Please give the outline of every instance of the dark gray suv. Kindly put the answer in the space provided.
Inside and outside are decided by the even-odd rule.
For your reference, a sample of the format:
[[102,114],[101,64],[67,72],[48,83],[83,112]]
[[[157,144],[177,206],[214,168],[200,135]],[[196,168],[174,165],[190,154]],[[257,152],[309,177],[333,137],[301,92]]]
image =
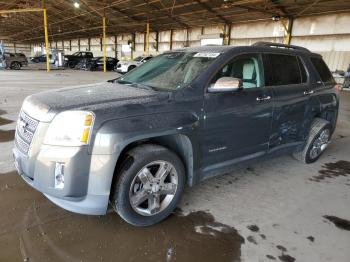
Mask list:
[[252,46],[237,47],[225,46],[206,46],[170,51],[158,56],[122,77],[105,83],[62,89],[35,94],[25,99],[19,116],[13,153],[18,172],[29,185],[42,192],[55,204],[73,212],[98,215],[105,214],[109,203],[124,220],[134,225],[141,226],[152,225],[166,218],[174,209],[178,203],[186,185],[192,186],[207,178],[233,170],[237,165],[270,156],[291,153],[298,159],[306,163],[315,162],[327,147],[336,125],[339,102],[339,94],[331,74],[320,55],[312,53],[305,48],[268,43],[258,43]]

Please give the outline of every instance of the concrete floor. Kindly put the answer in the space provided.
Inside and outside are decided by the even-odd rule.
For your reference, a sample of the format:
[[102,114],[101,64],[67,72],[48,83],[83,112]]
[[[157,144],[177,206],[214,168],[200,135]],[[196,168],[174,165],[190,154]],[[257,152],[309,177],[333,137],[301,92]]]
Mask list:
[[[141,261],[178,261],[317,261],[350,262],[350,162],[350,117],[350,92],[343,91],[341,95],[341,106],[337,129],[332,142],[326,152],[315,164],[305,165],[288,156],[267,160],[235,172],[208,180],[191,189],[187,189],[180,205],[181,210],[161,224],[147,229],[141,229],[128,226],[113,213],[100,217],[95,217],[73,214],[55,206],[39,193],[29,187],[15,174],[10,153],[12,141],[0,143],[0,249],[0,261]],[[26,71],[0,71],[0,109],[6,111],[1,117],[15,121],[23,99],[28,95],[45,90],[67,86],[98,82],[113,78],[117,73],[69,71],[46,72],[25,70]],[[15,123],[4,124],[0,130],[14,130]]]

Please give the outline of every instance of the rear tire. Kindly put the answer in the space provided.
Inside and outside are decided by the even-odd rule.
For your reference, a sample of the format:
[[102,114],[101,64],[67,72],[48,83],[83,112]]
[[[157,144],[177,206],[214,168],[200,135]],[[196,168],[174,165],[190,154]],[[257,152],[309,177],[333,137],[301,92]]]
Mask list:
[[318,160],[318,159],[322,154],[326,148],[331,138],[332,127],[329,121],[319,118],[315,118],[311,125],[309,134],[306,141],[304,145],[298,148],[293,154],[294,158],[303,162],[307,164],[312,163]]
[[149,144],[137,147],[129,151],[126,158],[123,162],[116,178],[113,183],[113,193],[111,199],[111,204],[115,211],[127,222],[136,226],[148,226],[153,225],[163,220],[171,214],[179,202],[183,193],[185,184],[185,170],[182,162],[177,155],[163,146]]

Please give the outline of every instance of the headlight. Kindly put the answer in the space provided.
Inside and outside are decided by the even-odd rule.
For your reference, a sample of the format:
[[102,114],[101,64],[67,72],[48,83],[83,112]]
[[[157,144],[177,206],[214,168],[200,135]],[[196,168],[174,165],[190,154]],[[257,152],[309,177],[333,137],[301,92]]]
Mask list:
[[63,59],[66,61],[68,61],[68,58],[66,57]]
[[89,143],[93,126],[95,116],[92,112],[82,111],[65,111],[55,116],[49,127],[44,140],[44,144],[66,146],[77,146],[86,145]]

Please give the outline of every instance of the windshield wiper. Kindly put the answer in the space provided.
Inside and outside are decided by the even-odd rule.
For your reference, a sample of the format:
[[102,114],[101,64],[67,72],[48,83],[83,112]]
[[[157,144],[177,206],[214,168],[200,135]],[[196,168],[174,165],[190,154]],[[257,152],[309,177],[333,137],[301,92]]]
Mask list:
[[121,84],[123,84],[134,87],[139,88],[150,90],[154,90],[151,86],[145,85],[140,83],[127,81],[126,80],[116,79],[115,82]]
[[130,85],[135,83],[132,83],[132,82],[119,79],[116,79],[116,82],[120,84],[127,84]]

